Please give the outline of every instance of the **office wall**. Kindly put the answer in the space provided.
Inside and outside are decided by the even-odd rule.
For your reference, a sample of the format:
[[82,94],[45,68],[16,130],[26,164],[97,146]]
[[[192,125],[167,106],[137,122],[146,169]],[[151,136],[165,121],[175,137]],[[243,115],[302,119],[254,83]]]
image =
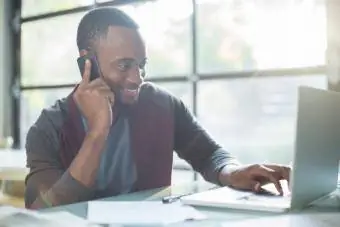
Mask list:
[[10,71],[11,67],[9,45],[10,40],[9,39],[9,32],[10,28],[9,25],[8,12],[7,7],[8,9],[8,4],[10,0],[2,0],[0,3],[0,137],[5,137],[11,135],[11,129],[10,125],[11,121],[10,94]]

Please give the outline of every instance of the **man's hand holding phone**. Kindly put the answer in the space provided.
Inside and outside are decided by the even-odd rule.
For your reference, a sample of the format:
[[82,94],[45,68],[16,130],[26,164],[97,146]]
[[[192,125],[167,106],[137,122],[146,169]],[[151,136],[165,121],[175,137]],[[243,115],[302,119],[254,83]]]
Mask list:
[[110,129],[113,119],[112,112],[112,108],[115,99],[114,94],[109,87],[104,81],[101,77],[95,79],[91,81],[90,79],[91,75],[91,61],[86,59],[85,64],[84,71],[82,76],[82,80],[77,89],[73,95],[75,101],[83,116],[86,118],[89,132],[102,135],[103,133],[107,135]]

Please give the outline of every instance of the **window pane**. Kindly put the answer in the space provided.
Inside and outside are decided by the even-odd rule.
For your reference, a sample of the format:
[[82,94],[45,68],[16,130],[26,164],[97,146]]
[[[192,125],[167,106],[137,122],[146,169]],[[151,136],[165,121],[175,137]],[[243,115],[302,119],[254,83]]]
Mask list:
[[191,112],[192,108],[192,88],[190,85],[190,83],[184,82],[164,82],[162,83],[155,83],[158,85],[168,91],[173,95],[178,98],[182,100],[184,104],[188,107]]
[[77,27],[83,14],[73,14],[65,16],[61,16],[49,19],[26,23],[22,24],[22,59],[21,63],[22,69],[22,79],[21,83],[25,86],[30,85],[48,85],[68,83],[74,83],[80,80],[81,77],[76,60],[78,56],[78,51],[76,41],[76,37]]
[[[297,104],[297,87],[300,85],[306,85],[321,88],[326,88],[326,77],[322,75],[312,75],[314,76],[260,78],[219,81],[205,81],[199,83],[198,92],[198,114],[200,122],[202,123],[216,140],[228,150],[240,158],[241,161],[247,163],[260,163],[265,161],[272,162],[280,162],[288,164],[292,158],[295,135]],[[213,102],[210,100],[217,100]]]
[[21,96],[21,115],[20,119],[21,129],[21,139],[22,145],[24,145],[26,138],[27,133],[32,124],[36,121],[40,114],[43,108],[49,107],[55,103],[58,99],[66,97],[70,94],[73,89],[71,88],[67,88],[63,89],[39,90],[32,90],[22,91]]
[[61,10],[65,10],[77,7],[82,6],[90,5],[94,3],[94,0],[23,0],[22,3],[22,17],[26,17],[53,12],[59,11]]
[[305,67],[325,64],[326,36],[326,24],[325,5],[323,0],[292,0],[288,1],[274,0],[197,0],[198,20],[198,65],[199,71],[209,73],[218,72],[248,70],[282,68]]
[[150,77],[163,76],[170,76],[187,74],[191,72],[191,64],[192,60],[191,53],[191,42],[190,17],[192,13],[192,6],[191,1],[175,0],[157,0],[159,1],[131,5],[120,7],[120,8],[132,17],[139,24],[141,32],[146,42],[148,57],[147,75]]

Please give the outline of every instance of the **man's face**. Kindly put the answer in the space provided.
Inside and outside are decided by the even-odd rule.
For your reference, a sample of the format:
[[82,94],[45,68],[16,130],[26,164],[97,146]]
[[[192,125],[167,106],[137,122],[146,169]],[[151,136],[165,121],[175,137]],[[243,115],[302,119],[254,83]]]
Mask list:
[[146,52],[144,43],[138,31],[137,30],[116,26],[109,26],[106,37],[100,38],[96,41],[95,46],[98,60],[101,71],[105,81],[115,93],[117,101],[119,101],[124,104],[133,104],[138,98],[140,85],[143,83],[144,77],[144,69],[146,62]]

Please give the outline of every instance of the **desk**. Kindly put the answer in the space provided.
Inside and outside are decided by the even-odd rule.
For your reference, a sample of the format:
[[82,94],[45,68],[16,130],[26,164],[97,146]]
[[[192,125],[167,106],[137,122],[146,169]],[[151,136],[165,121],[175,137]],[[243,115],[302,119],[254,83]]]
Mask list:
[[0,200],[0,204],[12,205],[16,207],[24,207],[24,192],[25,188],[24,181],[27,174],[29,170],[26,167],[26,155],[25,151],[21,150],[0,149],[0,177],[1,185]]
[[[180,195],[193,192],[198,192],[206,190],[215,186],[205,182],[201,182],[199,183],[193,183],[169,187],[150,190],[139,192],[123,195],[101,199],[103,201],[142,201],[140,200],[148,201],[159,200],[165,196],[174,195]],[[198,226],[207,226],[216,224],[227,221],[234,220],[241,220],[253,218],[264,217],[268,216],[289,215],[287,214],[282,214],[270,213],[251,211],[244,211],[228,209],[212,208],[196,208],[204,213],[208,216],[209,220],[197,223]],[[80,217],[86,218],[87,212],[87,202],[78,203],[69,205],[52,208],[41,210],[42,212],[67,211]],[[313,209],[304,210],[302,213],[325,212],[340,212],[338,211],[329,209],[329,210],[313,208]]]

